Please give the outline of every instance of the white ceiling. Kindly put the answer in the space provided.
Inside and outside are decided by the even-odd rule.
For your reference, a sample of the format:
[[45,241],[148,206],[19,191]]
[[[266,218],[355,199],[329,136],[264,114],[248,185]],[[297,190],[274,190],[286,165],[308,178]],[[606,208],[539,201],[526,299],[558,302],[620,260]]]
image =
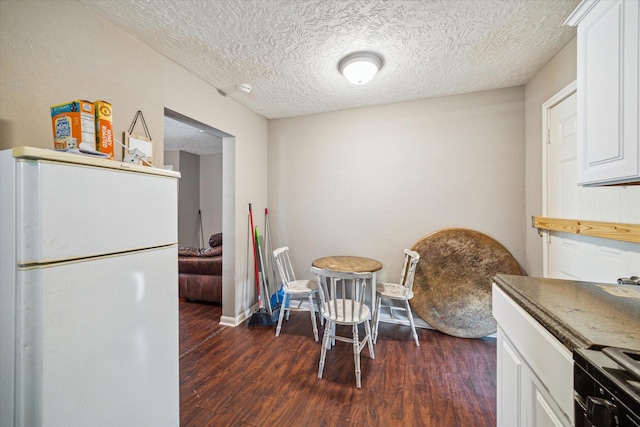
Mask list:
[[207,130],[205,126],[198,126],[176,118],[165,116],[164,123],[164,151],[185,151],[197,155],[202,155],[213,154],[222,152],[222,138]]
[[[78,0],[84,5],[253,111],[269,119],[297,116],[360,107],[523,85],[563,47],[575,36],[575,28],[561,25],[580,0],[174,0]],[[368,85],[358,86],[348,83],[338,71],[338,63],[345,55],[358,50],[376,51],[384,58],[384,66]],[[253,87],[249,94],[238,91],[237,84],[248,84]]]

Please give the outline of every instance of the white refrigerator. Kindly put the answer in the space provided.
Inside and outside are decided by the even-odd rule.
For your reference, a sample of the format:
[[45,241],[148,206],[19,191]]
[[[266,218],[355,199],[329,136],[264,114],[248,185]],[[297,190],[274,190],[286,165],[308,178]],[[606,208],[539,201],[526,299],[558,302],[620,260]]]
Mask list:
[[0,426],[179,426],[178,274],[177,259],[177,173],[153,168],[28,147],[0,151]]

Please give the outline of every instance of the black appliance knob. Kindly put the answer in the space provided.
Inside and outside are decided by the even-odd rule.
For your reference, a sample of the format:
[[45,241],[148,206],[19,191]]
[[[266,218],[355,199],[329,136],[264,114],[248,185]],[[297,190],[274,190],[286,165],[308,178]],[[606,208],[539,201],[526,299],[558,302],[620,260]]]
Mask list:
[[611,402],[607,400],[590,396],[587,397],[586,408],[587,418],[591,423],[593,427],[618,427],[617,407]]

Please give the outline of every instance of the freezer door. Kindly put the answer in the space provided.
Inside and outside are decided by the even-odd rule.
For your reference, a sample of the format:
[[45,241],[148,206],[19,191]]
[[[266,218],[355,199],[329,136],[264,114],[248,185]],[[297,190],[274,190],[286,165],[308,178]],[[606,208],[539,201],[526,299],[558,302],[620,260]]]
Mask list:
[[65,264],[49,267],[18,271],[17,320],[20,334],[16,349],[18,368],[16,372],[16,425],[39,426],[177,426],[179,422],[179,379],[177,246]]
[[18,264],[64,260],[177,243],[177,178],[73,164],[30,160],[19,160],[16,164],[16,206],[17,258]]

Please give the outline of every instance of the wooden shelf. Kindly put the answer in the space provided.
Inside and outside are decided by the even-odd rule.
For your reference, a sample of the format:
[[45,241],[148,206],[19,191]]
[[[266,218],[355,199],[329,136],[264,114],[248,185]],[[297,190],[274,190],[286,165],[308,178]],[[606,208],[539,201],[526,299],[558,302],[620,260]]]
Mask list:
[[631,224],[595,221],[568,219],[564,219],[536,216],[532,218],[533,222],[532,226],[539,229],[563,232],[607,239],[635,243],[640,243],[640,224]]

